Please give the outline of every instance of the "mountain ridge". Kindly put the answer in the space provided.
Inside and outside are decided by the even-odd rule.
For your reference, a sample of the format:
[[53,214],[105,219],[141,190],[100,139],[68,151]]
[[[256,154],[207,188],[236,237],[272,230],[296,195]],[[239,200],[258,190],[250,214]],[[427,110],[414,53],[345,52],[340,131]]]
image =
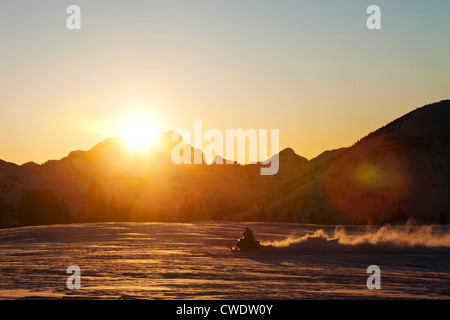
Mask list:
[[[254,220],[333,224],[343,223],[366,224],[393,222],[404,222],[409,219],[424,223],[447,222],[450,211],[450,201],[447,196],[450,190],[450,131],[444,119],[450,119],[450,100],[442,100],[416,109],[392,121],[357,141],[352,146],[326,151],[309,160],[299,155],[290,147],[279,151],[280,165],[278,174],[271,176],[260,176],[261,163],[238,165],[174,165],[170,160],[170,151],[177,142],[167,143],[172,131],[164,133],[160,138],[166,142],[146,156],[127,154],[119,138],[108,138],[86,151],[76,150],[59,160],[50,160],[41,165],[31,162],[18,165],[0,159],[0,226],[39,224],[40,211],[54,211],[53,220],[47,217],[45,222],[100,221],[185,221],[217,219],[222,220]],[[191,156],[200,151],[191,147]],[[43,198],[54,207],[44,206]]]

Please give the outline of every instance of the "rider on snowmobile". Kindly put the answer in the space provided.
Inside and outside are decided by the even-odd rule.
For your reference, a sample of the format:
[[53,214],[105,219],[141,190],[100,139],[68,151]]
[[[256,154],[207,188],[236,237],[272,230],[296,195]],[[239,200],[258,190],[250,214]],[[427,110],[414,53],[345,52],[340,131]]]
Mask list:
[[248,251],[253,250],[260,246],[260,243],[254,239],[253,233],[251,229],[247,227],[245,227],[243,234],[239,240],[236,244],[236,247],[240,249],[242,251]]

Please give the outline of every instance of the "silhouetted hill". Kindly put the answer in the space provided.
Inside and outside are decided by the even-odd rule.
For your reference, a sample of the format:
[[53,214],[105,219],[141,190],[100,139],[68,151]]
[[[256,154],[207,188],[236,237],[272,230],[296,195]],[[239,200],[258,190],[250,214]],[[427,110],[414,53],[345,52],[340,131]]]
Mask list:
[[419,108],[392,122],[363,138],[351,147],[327,152],[310,161],[314,174],[310,180],[288,193],[265,205],[265,210],[270,213],[279,212],[294,215],[299,222],[320,223],[368,223],[403,222],[410,218],[420,222],[432,223],[448,221],[450,212],[450,128],[447,123],[450,118],[450,101],[446,100]]
[[[7,226],[28,223],[38,224],[48,222],[48,216],[44,219],[20,219],[18,212],[23,212],[23,197],[30,197],[37,202],[41,196],[47,199],[54,199],[53,195],[65,203],[52,208],[53,212],[67,206],[74,221],[185,221],[215,219],[232,219],[254,202],[275,192],[293,179],[300,177],[309,167],[308,161],[298,156],[291,149],[280,152],[280,173],[274,177],[260,176],[261,164],[241,165],[196,165],[174,165],[170,157],[173,147],[177,142],[170,141],[171,131],[159,137],[160,142],[147,153],[137,153],[130,151],[119,138],[106,139],[87,151],[74,151],[61,160],[51,160],[42,165],[28,163],[20,167],[14,164],[5,162],[0,162],[0,176],[2,182],[0,186],[0,208],[2,212],[2,224]],[[191,153],[192,163],[197,152],[203,158],[202,152],[189,146]],[[48,193],[38,193],[39,189]],[[29,205],[25,211],[29,214]],[[45,214],[37,212],[37,216]]]
[[318,156],[310,160],[311,166],[314,171],[318,171],[319,172],[324,170],[325,166],[326,166],[331,163],[339,157],[349,149],[347,148],[338,148],[340,149],[329,150],[325,151]]
[[[216,219],[282,221],[332,224],[341,223],[368,223],[405,222],[409,217],[424,223],[447,222],[450,211],[450,129],[447,123],[450,118],[450,101],[446,100],[419,108],[399,118],[361,139],[352,146],[324,152],[310,161],[298,155],[290,147],[279,152],[279,172],[273,176],[260,176],[261,163],[224,165],[174,165],[169,156],[176,142],[170,140],[172,131],[159,136],[159,143],[145,154],[132,153],[118,138],[109,138],[87,151],[74,151],[61,160],[52,160],[40,165],[31,162],[20,166],[0,160],[0,226],[81,221],[184,221]],[[196,152],[203,156],[200,151],[190,147],[192,160]]]

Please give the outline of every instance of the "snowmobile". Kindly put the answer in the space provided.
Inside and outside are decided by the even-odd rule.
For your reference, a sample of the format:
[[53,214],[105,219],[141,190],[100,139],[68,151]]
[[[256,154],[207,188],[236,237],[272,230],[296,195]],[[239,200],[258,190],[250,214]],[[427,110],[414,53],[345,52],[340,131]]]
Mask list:
[[235,247],[230,247],[231,252],[232,251],[237,251],[246,252],[253,251],[257,249],[261,246],[260,242],[255,240],[253,237],[253,233],[250,229],[246,227],[242,237],[237,242]]
[[237,245],[233,248],[234,247],[230,247],[230,250],[233,251],[237,251],[246,252],[253,251],[261,247],[261,245],[259,241],[250,242],[246,242],[242,239],[241,239],[235,244]]

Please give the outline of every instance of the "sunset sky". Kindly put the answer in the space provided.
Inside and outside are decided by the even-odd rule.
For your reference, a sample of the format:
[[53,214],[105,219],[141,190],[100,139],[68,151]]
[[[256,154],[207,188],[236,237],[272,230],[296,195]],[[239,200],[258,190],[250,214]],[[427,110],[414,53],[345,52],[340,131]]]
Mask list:
[[[355,1],[245,0],[113,1],[39,1],[23,0],[0,2],[0,159],[21,164],[28,161],[43,162],[49,159],[59,159],[76,149],[87,150],[106,138],[119,135],[124,119],[135,113],[147,115],[158,132],[179,128],[193,129],[194,120],[202,120],[204,128],[280,129],[280,148],[291,147],[302,156],[312,158],[326,150],[350,145],[368,133],[417,107],[448,98],[450,93],[450,0]],[[366,26],[367,8],[371,3],[381,6],[382,30],[368,30]],[[81,30],[66,29],[67,8],[71,3],[81,6]]]

